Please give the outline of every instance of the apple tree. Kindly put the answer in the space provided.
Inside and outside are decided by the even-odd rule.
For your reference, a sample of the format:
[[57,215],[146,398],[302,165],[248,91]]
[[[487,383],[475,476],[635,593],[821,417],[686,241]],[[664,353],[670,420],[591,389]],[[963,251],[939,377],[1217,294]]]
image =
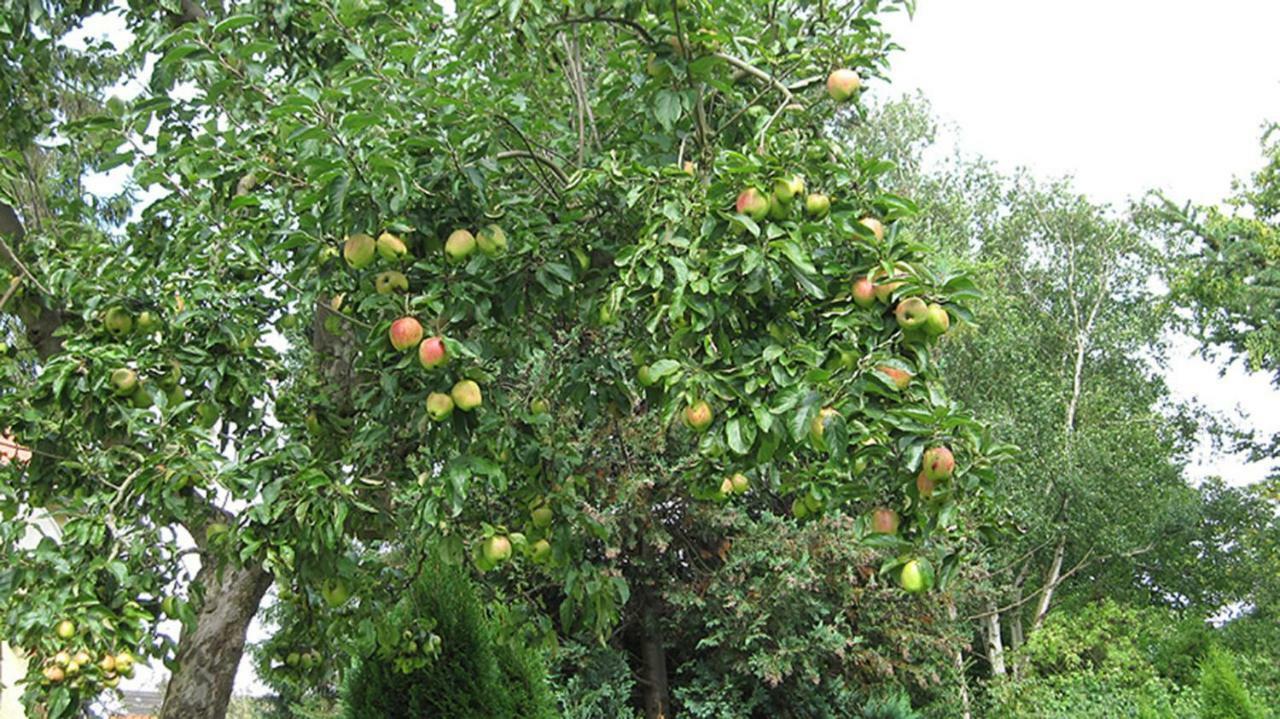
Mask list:
[[[26,698],[64,717],[119,678],[105,656],[151,658],[172,668],[163,715],[212,718],[224,714],[249,624],[274,585],[281,624],[265,669],[313,685],[356,653],[413,667],[438,652],[429,621],[399,627],[382,620],[433,552],[469,565],[493,586],[554,617],[561,633],[604,636],[620,624],[633,627],[647,717],[672,715],[661,623],[670,581],[696,581],[731,550],[736,518],[774,514],[790,524],[847,512],[849,540],[879,551],[867,578],[919,594],[946,585],[973,545],[966,506],[983,500],[994,462],[1008,455],[946,391],[936,372],[947,334],[977,294],[971,279],[932,263],[929,240],[912,231],[913,202],[881,184],[891,165],[837,140],[834,130],[861,121],[863,84],[883,74],[891,45],[879,19],[912,3],[730,0],[433,3],[366,0],[183,2],[109,9],[134,35],[128,48],[94,46],[143,91],[126,100],[78,77],[60,49],[53,53],[54,120],[4,154],[5,325],[17,349],[3,361],[2,423],[34,456],[0,473],[6,557],[0,599],[12,640],[32,657]],[[9,19],[39,26],[16,51],[36,53],[43,37],[100,5],[53,3],[47,13]],[[131,167],[125,193],[105,201],[81,191],[86,173]],[[38,508],[59,518],[63,536],[24,550],[15,542]],[[59,651],[85,652],[93,661],[68,672]],[[175,641],[158,624],[165,616],[182,623]]]

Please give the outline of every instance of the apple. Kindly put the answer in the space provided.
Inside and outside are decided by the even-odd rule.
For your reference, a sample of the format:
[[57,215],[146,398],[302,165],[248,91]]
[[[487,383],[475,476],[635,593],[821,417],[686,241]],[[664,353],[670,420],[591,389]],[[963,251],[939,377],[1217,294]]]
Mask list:
[[80,664],[74,661],[72,661],[66,665],[65,669],[65,673],[68,677],[77,675],[80,670]]
[[53,658],[53,663],[64,668],[73,661],[69,652],[64,650],[56,653]]
[[134,664],[134,657],[127,651],[123,651],[115,654],[115,664],[117,672],[126,676],[131,675]]
[[750,490],[750,481],[743,473],[735,473],[730,479],[733,493],[742,494]]
[[890,275],[881,268],[871,277],[876,284],[875,292],[877,300],[883,303],[888,303],[895,291],[905,283],[901,280],[887,281]]
[[119,339],[132,331],[134,322],[132,317],[128,311],[121,307],[112,307],[104,314],[104,326],[111,335]]
[[855,71],[845,68],[840,68],[830,74],[827,81],[827,92],[832,99],[838,102],[845,102],[853,98],[861,86],[861,78]]
[[120,680],[119,676],[112,675],[102,678],[102,683],[106,688],[113,689],[119,686]]
[[546,561],[550,558],[551,546],[547,539],[540,539],[530,544],[530,552],[532,560],[536,563],[542,563]]
[[300,653],[296,651],[294,651],[287,654],[284,661],[287,666],[293,667],[297,666],[301,663],[302,657]]
[[113,371],[110,376],[110,382],[116,397],[124,397],[132,395],[138,388],[139,384],[136,372],[127,368],[120,368]]
[[910,297],[899,302],[895,310],[895,316],[899,327],[905,331],[911,331],[923,328],[928,319],[929,309],[926,303],[918,297]]
[[710,426],[714,418],[713,410],[705,400],[700,400],[687,407],[684,411],[684,420],[687,426],[697,432],[703,432]]
[[65,673],[62,667],[54,665],[46,666],[42,671],[42,674],[47,681],[51,683],[61,683],[65,678]]
[[791,507],[791,511],[794,517],[799,520],[808,516],[810,512],[805,502],[800,497],[793,500]]
[[872,511],[871,518],[871,526],[872,532],[880,534],[895,534],[898,530],[900,519],[896,511],[886,507],[878,507]]
[[921,592],[925,589],[926,583],[923,571],[919,560],[909,560],[902,568],[900,576],[900,580],[903,587],[908,593],[916,593]]
[[657,380],[653,377],[651,367],[648,365],[643,365],[637,369],[637,379],[640,384],[645,387],[652,386]]
[[882,365],[875,368],[880,372],[888,376],[891,380],[896,388],[900,390],[906,389],[912,378],[912,374],[905,370],[886,365]]
[[159,326],[159,321],[151,311],[143,311],[138,316],[135,323],[138,330],[144,333],[150,333],[156,330]]
[[665,81],[671,77],[671,69],[655,55],[651,54],[649,57],[645,67],[646,73],[653,78],[661,81]]
[[454,409],[454,402],[451,396],[447,394],[438,392],[432,392],[427,396],[426,405],[428,414],[433,421],[441,421],[446,419],[451,416]]
[[446,240],[444,250],[449,259],[458,262],[463,261],[476,250],[476,241],[472,233],[464,229],[459,229],[451,233]]
[[450,394],[457,408],[468,413],[482,404],[482,396],[480,386],[474,381],[467,378],[456,383],[451,390]]
[[859,220],[859,224],[868,229],[878,242],[883,242],[885,237],[885,227],[881,221],[874,217],[868,216]]
[[543,529],[549,526],[553,519],[553,511],[548,507],[544,505],[532,510],[531,515],[532,523],[536,528]]
[[925,332],[929,335],[934,337],[939,336],[947,332],[950,326],[950,318],[948,313],[940,304],[933,303],[928,306],[928,312],[924,328]]
[[764,219],[768,215],[770,208],[769,200],[756,188],[751,187],[742,191],[737,198],[735,208],[738,213],[745,215],[758,222]]
[[495,565],[505,561],[510,558],[512,550],[511,542],[506,536],[496,535],[485,539],[482,545],[482,556],[489,562]]
[[508,246],[507,238],[503,229],[495,224],[490,224],[480,230],[476,238],[477,247],[485,256],[493,257],[504,253]]
[[543,398],[535,398],[530,404],[530,411],[533,415],[538,416],[545,414],[549,411],[549,403]]
[[810,423],[810,437],[813,443],[819,447],[826,447],[823,439],[827,426],[841,415],[833,408],[827,407],[820,410]]
[[852,289],[852,295],[855,303],[860,307],[865,308],[869,308],[876,303],[876,286],[868,277],[861,277],[853,282]]
[[110,654],[105,654],[98,663],[98,666],[104,674],[114,674],[116,667],[115,657]]
[[725,476],[719,488],[719,496],[723,498],[733,494],[734,492],[733,484],[731,478]]
[[345,238],[343,252],[344,258],[350,267],[358,270],[368,266],[374,261],[377,252],[376,247],[376,242],[372,236],[362,233],[356,233]]
[[384,295],[389,294],[395,291],[408,291],[409,287],[408,279],[403,273],[396,271],[385,271],[376,275],[374,281],[375,289],[378,294]]
[[955,466],[954,456],[949,448],[945,446],[931,448],[925,451],[923,457],[923,471],[928,479],[935,482],[947,479],[952,476]]
[[783,203],[790,203],[794,197],[803,194],[805,187],[804,180],[796,175],[786,175],[775,180],[773,188],[773,197]]
[[401,238],[389,232],[384,232],[376,239],[376,247],[377,253],[385,260],[394,261],[408,257],[408,248]]
[[933,495],[935,488],[935,482],[929,478],[923,470],[916,476],[916,487],[920,497],[926,499]]
[[329,607],[335,609],[345,605],[350,598],[350,591],[345,581],[340,578],[331,578],[325,580],[322,584],[320,589],[322,598]]
[[433,369],[446,363],[448,359],[448,354],[447,349],[442,337],[436,336],[423,340],[419,346],[419,356],[420,362],[425,369]]
[[157,380],[160,387],[167,389],[172,389],[179,386],[182,374],[182,364],[176,361],[169,362],[169,370]]
[[769,210],[768,217],[773,220],[778,221],[787,219],[790,209],[790,204],[782,201],[772,194],[769,198]]
[[420,323],[413,317],[403,317],[393,322],[389,330],[390,342],[395,349],[402,351],[417,345],[423,340],[423,329]]
[[687,160],[682,164],[682,169],[685,174],[692,176],[696,174],[697,166],[693,161]]
[[76,635],[77,629],[76,625],[72,620],[64,619],[59,622],[55,628],[56,635],[63,640],[70,639]]
[[154,405],[154,399],[151,393],[141,383],[131,397],[133,406],[138,409],[148,409]]
[[815,218],[823,218],[830,212],[830,200],[827,195],[820,193],[810,193],[805,200],[805,210],[808,215]]

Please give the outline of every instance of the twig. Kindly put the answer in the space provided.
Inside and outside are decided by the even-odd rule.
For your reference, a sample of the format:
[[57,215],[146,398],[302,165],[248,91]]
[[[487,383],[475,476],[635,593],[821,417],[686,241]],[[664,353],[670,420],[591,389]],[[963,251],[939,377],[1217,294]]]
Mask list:
[[551,160],[531,151],[519,150],[508,150],[498,153],[495,157],[499,160],[521,158],[530,159],[542,164],[553,172],[563,185],[569,184],[569,179],[559,167],[554,164]]
[[[966,617],[964,621],[970,621],[1005,612],[1019,607],[1031,601],[1040,597],[1040,592],[1033,592],[1027,596],[1009,605],[996,609]],[[1079,562],[1069,570],[1061,575],[1049,587],[1055,588],[1072,575],[1082,569],[1088,564],[1093,551],[1092,547]]]
[[584,16],[573,18],[568,18],[552,25],[551,30],[561,26],[595,23],[603,23],[623,26],[636,32],[646,44],[653,45],[655,41],[651,34],[641,24],[628,19],[609,16]]
[[10,281],[7,289],[2,297],[0,297],[0,311],[3,311],[4,306],[20,285],[23,277],[21,274],[13,277]]
[[34,276],[23,262],[16,255],[4,239],[0,236],[0,247],[4,252],[8,260],[18,267],[24,276],[25,275],[42,294],[52,297],[52,292],[42,285]]

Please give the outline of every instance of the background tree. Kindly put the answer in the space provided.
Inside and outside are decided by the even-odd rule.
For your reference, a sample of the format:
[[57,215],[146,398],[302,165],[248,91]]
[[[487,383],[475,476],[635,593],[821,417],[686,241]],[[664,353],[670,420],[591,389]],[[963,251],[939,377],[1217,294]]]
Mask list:
[[[350,655],[413,654],[380,620],[437,546],[455,563],[468,554],[497,590],[553,617],[567,636],[613,635],[633,652],[646,716],[672,714],[666,643],[660,628],[671,610],[670,583],[706,581],[725,561],[747,517],[851,511],[855,539],[871,535],[868,511],[882,505],[901,515],[901,529],[873,541],[884,554],[862,558],[873,582],[891,581],[912,559],[906,585],[945,584],[961,564],[994,462],[1007,454],[937,382],[935,343],[892,312],[899,299],[919,295],[962,318],[975,289],[964,275],[937,269],[909,227],[913,204],[882,186],[886,165],[828,140],[831,126],[857,120],[857,106],[834,103],[820,89],[835,67],[879,75],[889,44],[877,18],[908,3],[708,2],[555,6],[512,2],[461,2],[452,13],[432,3],[252,2],[121,10],[136,38],[126,58],[158,57],[143,96],[45,131],[41,144],[97,147],[95,168],[133,163],[135,184],[161,196],[135,205],[120,232],[90,203],[38,225],[36,205],[17,203],[8,259],[41,311],[17,317],[27,339],[5,369],[25,376],[0,395],[0,412],[36,454],[24,474],[9,466],[1,493],[9,515],[49,506],[66,519],[63,543],[20,552],[12,543],[24,522],[7,525],[6,624],[35,657],[27,699],[62,717],[114,676],[105,668],[58,681],[38,675],[65,645],[161,657],[174,668],[162,713],[195,718],[224,714],[247,626],[272,583],[286,606],[281,632],[323,663],[269,662],[271,671],[315,679],[342,669]],[[860,276],[883,288],[878,302],[854,303],[849,287]],[[155,631],[162,612],[184,622],[176,648]],[[951,447],[957,470],[941,454],[918,483],[926,450]],[[49,632],[62,617],[77,624],[69,639]],[[17,20],[38,25],[81,7]],[[181,560],[195,551],[201,561],[193,578]],[[844,101],[847,73],[830,90]]]

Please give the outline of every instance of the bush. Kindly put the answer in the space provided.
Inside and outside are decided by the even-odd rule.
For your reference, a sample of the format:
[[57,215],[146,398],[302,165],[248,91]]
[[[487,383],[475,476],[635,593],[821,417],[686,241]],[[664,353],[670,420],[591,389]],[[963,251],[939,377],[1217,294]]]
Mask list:
[[1237,674],[1232,656],[1226,651],[1216,646],[1210,648],[1201,666],[1200,688],[1201,698],[1201,719],[1259,719],[1260,713],[1255,709],[1247,690]]
[[549,719],[554,716],[545,682],[546,672],[538,657],[525,648],[495,642],[495,634],[468,579],[454,566],[437,563],[430,566],[388,619],[395,630],[385,635],[395,637],[402,626],[429,626],[439,641],[439,653],[425,661],[405,662],[398,646],[384,646],[381,652],[363,658],[347,682],[345,706],[347,719]]

